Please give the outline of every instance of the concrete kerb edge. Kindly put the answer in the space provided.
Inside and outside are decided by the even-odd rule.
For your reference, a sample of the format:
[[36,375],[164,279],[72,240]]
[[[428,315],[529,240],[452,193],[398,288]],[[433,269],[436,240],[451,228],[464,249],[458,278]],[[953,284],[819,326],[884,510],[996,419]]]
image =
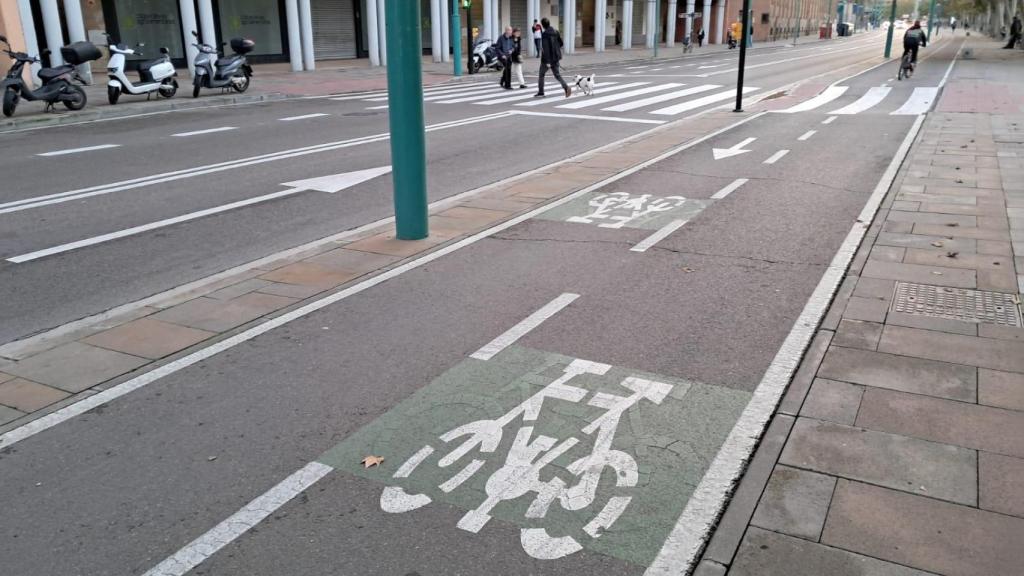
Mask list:
[[882,203],[891,191],[914,145],[918,141],[926,115],[917,118],[852,228],[827,269],[755,391],[754,395],[688,502],[676,525],[658,556],[646,572],[644,576],[680,576],[692,574],[726,507],[727,502],[736,489],[786,391],[835,296]]

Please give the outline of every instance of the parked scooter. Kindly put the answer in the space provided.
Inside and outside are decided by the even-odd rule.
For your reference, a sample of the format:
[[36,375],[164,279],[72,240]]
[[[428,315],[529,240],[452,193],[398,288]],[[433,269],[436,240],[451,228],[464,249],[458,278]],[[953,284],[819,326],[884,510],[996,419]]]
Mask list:
[[136,85],[130,81],[125,72],[127,56],[135,55],[143,56],[137,49],[145,46],[141,43],[132,48],[120,43],[113,43],[108,33],[108,48],[111,54],[108,66],[109,81],[107,86],[108,98],[110,105],[116,104],[121,94],[131,94],[135,95],[146,94],[148,99],[154,92],[166,98],[174,97],[178,87],[176,72],[166,47],[160,47],[161,57],[139,63],[138,68],[140,83]]
[[498,53],[492,42],[488,39],[484,38],[480,38],[475,41],[473,47],[473,73],[477,73],[484,68],[493,69],[500,72],[503,68],[503,64],[498,58]]
[[25,53],[13,51],[5,36],[0,36],[0,41],[8,47],[2,51],[12,58],[14,62],[0,86],[3,92],[2,113],[8,117],[13,115],[19,102],[23,98],[28,101],[42,101],[46,103],[45,111],[51,111],[57,102],[61,102],[66,108],[76,111],[85,107],[87,101],[86,92],[72,81],[76,81],[85,86],[85,80],[80,76],[76,67],[86,62],[98,59],[102,56],[98,48],[89,42],[77,42],[61,48],[61,54],[67,64],[60,66],[40,69],[38,73],[42,86],[37,90],[33,90],[25,84],[22,75],[24,65],[39,62],[38,58]]
[[204,43],[198,43],[198,34],[192,30],[193,36],[197,38],[197,43],[192,43],[199,51],[194,62],[195,73],[193,91],[193,97],[199,97],[201,87],[212,88],[232,89],[240,93],[245,92],[251,83],[252,69],[248,64],[245,55],[252,51],[255,45],[253,40],[241,38],[233,38],[230,43],[234,54],[228,57],[221,57],[216,48]]

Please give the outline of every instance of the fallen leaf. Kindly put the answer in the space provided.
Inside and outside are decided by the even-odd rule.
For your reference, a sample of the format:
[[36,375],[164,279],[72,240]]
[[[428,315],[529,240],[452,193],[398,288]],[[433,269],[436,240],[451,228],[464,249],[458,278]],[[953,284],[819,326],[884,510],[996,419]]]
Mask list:
[[370,468],[375,466],[379,466],[384,460],[384,458],[379,456],[370,455],[365,457],[361,462],[364,466],[364,468]]
[[930,244],[935,247],[940,247],[944,246],[944,243],[940,241],[935,241]]
[[951,258],[955,258],[958,256],[958,252],[953,251],[951,252],[947,252],[947,257]]

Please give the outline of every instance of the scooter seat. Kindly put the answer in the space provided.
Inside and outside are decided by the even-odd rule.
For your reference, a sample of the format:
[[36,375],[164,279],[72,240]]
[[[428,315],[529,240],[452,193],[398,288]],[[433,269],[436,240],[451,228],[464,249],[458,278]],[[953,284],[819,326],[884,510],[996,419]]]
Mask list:
[[38,71],[38,76],[43,82],[47,82],[62,75],[74,70],[74,66],[68,65],[64,65],[52,68],[43,68]]
[[139,72],[148,70],[164,61],[164,58],[158,58],[150,60],[144,61],[139,64],[138,68]]

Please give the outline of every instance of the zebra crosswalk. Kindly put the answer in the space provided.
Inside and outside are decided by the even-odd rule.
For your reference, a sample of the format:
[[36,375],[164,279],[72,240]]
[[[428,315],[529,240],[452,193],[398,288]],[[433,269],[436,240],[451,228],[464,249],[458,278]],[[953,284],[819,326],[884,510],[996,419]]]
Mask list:
[[936,86],[918,87],[882,85],[868,88],[864,91],[844,86],[830,86],[812,98],[775,112],[788,114],[808,112],[817,112],[832,115],[880,114],[895,115],[920,115],[929,111],[937,99],[940,88]]
[[[571,98],[566,99],[554,94],[546,98],[534,98],[535,88],[513,91],[504,90],[490,82],[424,88],[423,101],[431,105],[471,105],[488,106],[503,105],[512,108],[548,108],[550,112],[585,110],[594,118],[613,119],[604,113],[630,113],[634,116],[650,115],[654,118],[677,115],[724,102],[735,96],[735,89],[718,84],[688,84],[680,82],[659,82],[641,79],[624,78],[596,82],[593,95],[584,96],[576,90]],[[369,104],[366,109],[376,110],[387,109],[387,92],[376,92],[359,95],[340,96],[331,99],[342,101],[361,100]],[[745,93],[756,92],[759,87],[745,87]],[[665,120],[652,120],[637,121],[660,123]]]

